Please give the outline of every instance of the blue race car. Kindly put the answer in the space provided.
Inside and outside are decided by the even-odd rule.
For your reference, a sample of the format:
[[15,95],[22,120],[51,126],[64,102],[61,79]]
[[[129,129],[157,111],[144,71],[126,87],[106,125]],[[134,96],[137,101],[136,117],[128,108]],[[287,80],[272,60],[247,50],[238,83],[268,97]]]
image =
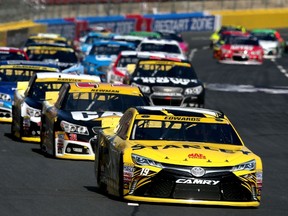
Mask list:
[[93,32],[89,32],[88,34],[80,38],[80,43],[78,48],[77,48],[83,55],[88,54],[94,42],[96,42],[102,40],[112,40],[115,35],[114,33],[109,33]]
[[100,76],[102,82],[106,82],[106,74],[108,69],[110,65],[117,57],[120,52],[126,50],[135,50],[136,48],[134,43],[115,41],[98,41],[96,42],[95,42],[90,50],[89,54],[85,57],[82,63],[87,74],[96,75]]
[[35,61],[17,60],[10,61],[0,61],[0,122],[12,123],[12,103],[14,100],[14,93],[17,87],[22,89],[28,86],[22,84],[28,82],[30,78],[34,73],[39,72],[59,72],[60,70],[58,64],[47,63]]

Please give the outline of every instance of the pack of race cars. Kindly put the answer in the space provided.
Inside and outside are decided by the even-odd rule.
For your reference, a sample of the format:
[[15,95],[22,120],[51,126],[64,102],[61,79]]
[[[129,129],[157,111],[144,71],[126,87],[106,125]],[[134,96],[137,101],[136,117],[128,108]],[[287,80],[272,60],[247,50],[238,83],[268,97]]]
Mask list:
[[[205,109],[205,86],[198,77],[193,65],[187,58],[189,47],[180,34],[168,31],[162,32],[133,32],[127,35],[118,35],[108,31],[100,32],[95,30],[87,33],[73,46],[64,38],[56,34],[40,34],[31,36],[22,48],[0,48],[0,122],[11,123],[11,133],[14,139],[19,141],[39,143],[39,147],[44,154],[55,158],[77,160],[93,160],[95,165],[96,186],[105,192],[131,201],[188,204],[219,205],[242,207],[256,207],[260,205],[263,173],[261,159],[245,146],[236,130],[225,114],[215,110]],[[264,58],[280,57],[285,49],[283,40],[277,31],[269,30],[256,30],[249,32],[243,27],[228,27],[217,30],[210,38],[213,57],[221,63],[262,65]]]

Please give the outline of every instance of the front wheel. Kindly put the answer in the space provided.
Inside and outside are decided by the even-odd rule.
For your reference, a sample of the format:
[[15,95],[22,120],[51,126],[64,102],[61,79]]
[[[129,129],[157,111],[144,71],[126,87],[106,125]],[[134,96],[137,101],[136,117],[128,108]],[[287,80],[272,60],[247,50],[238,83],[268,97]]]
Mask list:
[[94,169],[96,180],[96,188],[100,190],[101,191],[103,191],[103,184],[101,182],[101,148],[100,146],[97,148],[95,148],[95,156],[94,165]]

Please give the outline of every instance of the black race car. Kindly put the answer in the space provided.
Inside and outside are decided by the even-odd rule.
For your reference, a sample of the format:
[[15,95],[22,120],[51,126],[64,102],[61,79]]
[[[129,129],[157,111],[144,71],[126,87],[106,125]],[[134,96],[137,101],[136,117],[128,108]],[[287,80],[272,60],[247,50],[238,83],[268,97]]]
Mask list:
[[147,96],[150,101],[151,105],[166,105],[186,107],[204,107],[204,101],[205,91],[204,86],[198,78],[194,69],[192,65],[189,61],[185,60],[173,59],[164,59],[166,58],[159,59],[143,59],[139,60],[134,71],[131,76],[129,83],[132,85],[136,85],[140,87],[143,93]]

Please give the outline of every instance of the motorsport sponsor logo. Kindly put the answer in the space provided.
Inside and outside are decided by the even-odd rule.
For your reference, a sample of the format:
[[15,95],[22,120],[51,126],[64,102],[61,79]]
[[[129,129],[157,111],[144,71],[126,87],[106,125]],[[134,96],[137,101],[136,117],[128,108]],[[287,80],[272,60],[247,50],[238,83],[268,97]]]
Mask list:
[[171,83],[175,84],[188,85],[190,83],[195,83],[199,82],[195,79],[185,79],[181,78],[165,77],[135,77],[134,76],[133,81],[137,81],[140,80],[144,83],[153,83],[151,84],[158,83]]
[[179,178],[181,179],[177,179],[176,182],[178,184],[186,184],[201,185],[216,185],[221,181],[217,180],[213,180],[203,179],[191,178],[187,179],[183,178]]
[[138,144],[131,146],[132,150],[139,150],[143,149],[148,148],[156,150],[167,149],[182,149],[180,148],[187,149],[199,149],[215,151],[232,154],[237,152],[241,152],[246,155],[250,154],[252,152],[239,149],[240,150],[234,150],[218,148],[214,148],[210,146],[201,145],[197,145],[191,144],[192,145],[187,144],[179,145],[153,145],[149,146]]
[[185,121],[190,121],[194,122],[196,121],[200,121],[200,118],[196,117],[192,117],[180,116],[165,116],[164,120],[177,121],[183,121],[187,122]]

